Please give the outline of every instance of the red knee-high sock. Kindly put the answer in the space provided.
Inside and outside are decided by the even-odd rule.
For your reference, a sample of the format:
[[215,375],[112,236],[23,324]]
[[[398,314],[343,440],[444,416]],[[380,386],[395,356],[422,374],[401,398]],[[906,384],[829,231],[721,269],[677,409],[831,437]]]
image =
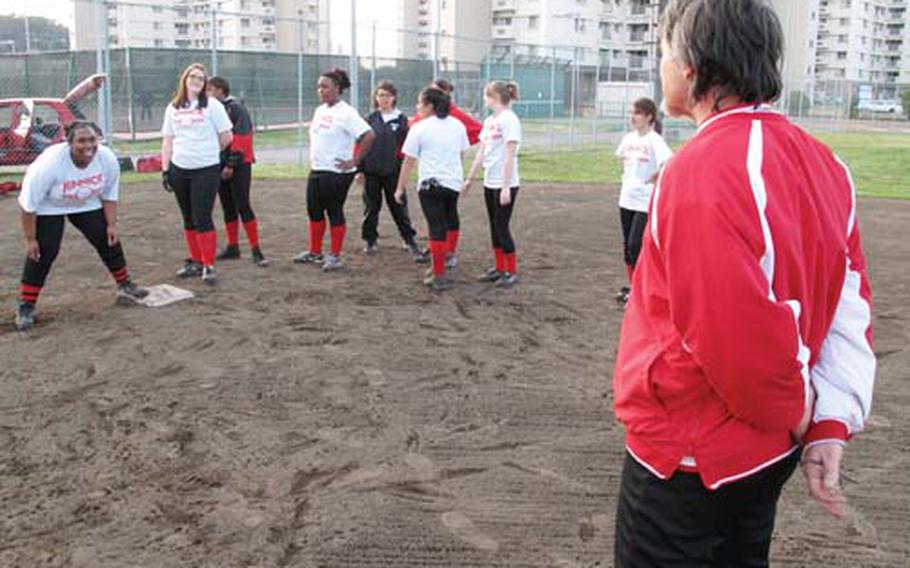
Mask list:
[[43,287],[29,285],[24,283],[20,285],[20,301],[33,305],[37,304],[38,297]]
[[330,228],[330,241],[331,251],[333,255],[337,256],[341,254],[346,233],[346,224],[341,224],[339,225],[332,225]]
[[239,246],[239,222],[235,220],[236,221],[226,222],[225,226],[227,242],[229,246]]
[[496,271],[503,272],[506,270],[505,258],[505,254],[503,250],[498,247],[494,247],[494,268]]
[[446,257],[449,251],[448,242],[446,241],[433,241],[431,240],[429,244],[431,253],[433,273],[435,277],[441,277],[445,275],[446,265]]
[[254,249],[258,248],[259,246],[258,220],[254,219],[253,220],[247,221],[243,223],[244,228],[250,247]]
[[202,261],[196,231],[191,229],[186,229],[184,233],[189,256],[191,260],[198,263]]
[[505,267],[505,271],[510,274],[517,274],[517,261],[516,252],[510,253],[504,253]]
[[111,271],[111,274],[115,281],[118,285],[123,284],[130,280],[129,272],[126,265],[118,270]]
[[451,230],[446,233],[447,252],[452,254],[456,253],[458,246],[460,231],[458,230]]
[[214,266],[217,246],[217,233],[212,229],[211,231],[201,232],[196,233],[196,239],[198,244],[201,261],[204,266]]
[[322,252],[323,241],[326,229],[326,220],[316,221],[311,220],[309,223],[309,251],[314,254],[321,254]]

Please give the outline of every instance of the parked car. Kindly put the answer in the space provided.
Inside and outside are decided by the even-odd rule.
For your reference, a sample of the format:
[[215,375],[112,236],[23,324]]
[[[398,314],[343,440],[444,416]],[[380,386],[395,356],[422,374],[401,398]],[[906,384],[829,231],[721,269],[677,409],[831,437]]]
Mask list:
[[100,88],[106,79],[104,74],[96,74],[84,80],[62,98],[36,98],[0,99],[0,166],[21,166],[30,164],[46,147],[64,140],[64,127],[75,120],[86,118],[79,109],[77,103]]
[[863,111],[877,113],[900,114],[904,113],[903,107],[899,101],[891,100],[863,100],[857,106],[858,110]]

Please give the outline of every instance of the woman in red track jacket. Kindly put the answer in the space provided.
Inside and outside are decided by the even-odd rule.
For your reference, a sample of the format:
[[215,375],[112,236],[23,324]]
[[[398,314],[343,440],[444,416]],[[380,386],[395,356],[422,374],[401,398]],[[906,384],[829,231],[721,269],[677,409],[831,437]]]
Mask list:
[[857,218],[855,193],[849,171],[830,150],[766,105],[780,96],[782,35],[778,19],[762,0],[672,0],[662,21],[663,58],[661,68],[666,107],[671,115],[691,117],[699,125],[696,135],[666,164],[652,198],[650,217],[623,327],[614,378],[616,416],[626,426],[628,453],[620,489],[616,545],[616,566],[709,565],[767,565],[777,497],[801,456],[811,493],[831,514],[844,515],[844,498],[837,483],[844,442],[862,428],[869,413],[875,369],[871,329],[872,306]]

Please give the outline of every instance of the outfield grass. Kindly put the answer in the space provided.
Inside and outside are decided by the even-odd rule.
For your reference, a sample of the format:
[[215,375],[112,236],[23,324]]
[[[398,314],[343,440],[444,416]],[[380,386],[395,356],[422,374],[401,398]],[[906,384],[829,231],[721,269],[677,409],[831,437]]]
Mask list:
[[[847,134],[821,134],[820,139],[831,146],[838,155],[850,166],[860,195],[870,197],[910,199],[910,136],[891,134]],[[534,149],[521,152],[522,179],[527,182],[595,184],[619,184],[621,177],[621,165],[614,156],[612,147],[602,146],[598,148],[562,149],[553,152]],[[308,172],[307,168],[291,164],[271,165],[259,164],[254,167],[254,179],[303,179]],[[257,134],[257,145],[265,141],[275,145],[293,145],[296,141],[296,134],[293,130]],[[157,179],[160,174],[141,174],[126,172],[123,176],[123,183]],[[0,180],[18,178],[22,175],[0,173]],[[148,143],[152,151],[156,147]],[[122,145],[117,150],[123,152]]]

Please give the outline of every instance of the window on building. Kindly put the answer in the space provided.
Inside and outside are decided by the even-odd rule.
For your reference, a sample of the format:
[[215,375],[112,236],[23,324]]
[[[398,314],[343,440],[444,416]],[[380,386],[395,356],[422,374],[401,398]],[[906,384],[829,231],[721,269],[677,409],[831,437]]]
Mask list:
[[530,16],[528,20],[528,28],[534,30],[538,29],[539,27],[539,16]]

